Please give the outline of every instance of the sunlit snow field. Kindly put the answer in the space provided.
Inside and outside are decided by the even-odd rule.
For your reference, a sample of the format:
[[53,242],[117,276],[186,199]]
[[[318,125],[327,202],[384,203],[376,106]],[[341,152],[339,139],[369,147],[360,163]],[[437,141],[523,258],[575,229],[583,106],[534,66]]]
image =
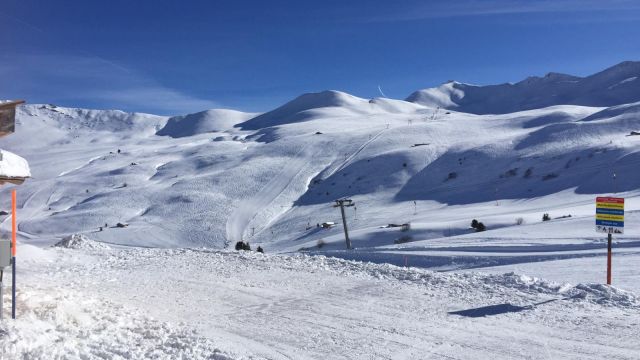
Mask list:
[[[406,101],[378,98],[370,100],[335,91],[306,94],[264,115],[217,109],[178,117],[30,105],[19,108],[17,133],[2,139],[2,147],[28,159],[33,177],[18,188],[18,321],[4,321],[0,327],[0,359],[24,358],[253,358],[290,359],[386,358],[391,359],[638,358],[640,330],[640,196],[640,136],[627,136],[640,128],[640,105],[598,106],[542,104],[547,106],[492,115],[490,109],[478,112],[475,103],[442,103],[465,88],[471,98],[475,90],[455,82],[414,94]],[[606,234],[595,233],[595,196],[625,197],[625,234],[614,236],[613,288],[606,285]],[[346,250],[340,210],[332,206],[338,198],[351,198],[356,204],[345,211],[354,250]],[[265,249],[266,254],[234,252],[234,244],[240,239]],[[8,185],[0,193],[0,208],[9,209]],[[619,84],[621,68],[613,68],[608,81]],[[478,233],[469,227],[474,218],[488,229]],[[0,230],[10,232],[10,217],[2,216]],[[520,104],[487,104],[505,111]],[[410,223],[410,230],[388,226]],[[327,229],[318,225],[327,222],[338,224]],[[546,212],[552,220],[541,221]]]

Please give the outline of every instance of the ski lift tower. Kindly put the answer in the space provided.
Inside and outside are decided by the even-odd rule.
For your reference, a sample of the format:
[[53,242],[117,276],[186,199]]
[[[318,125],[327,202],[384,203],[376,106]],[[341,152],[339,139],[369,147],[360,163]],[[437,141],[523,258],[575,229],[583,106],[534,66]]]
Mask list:
[[[3,277],[5,268],[11,266],[12,280],[12,318],[15,319],[16,315],[16,247],[17,221],[16,223],[16,190],[12,189],[11,194],[12,202],[12,210],[10,214],[12,221],[12,233],[11,240],[0,239],[0,320],[3,316],[2,304],[3,294]],[[16,185],[22,184],[25,180],[31,176],[29,166],[27,161],[21,157],[10,152],[0,149],[0,186],[8,183]],[[15,101],[0,101],[0,138],[15,132],[15,121],[16,107],[25,102],[21,100]]]
[[332,207],[340,207],[343,224],[344,234],[345,234],[346,246],[348,250],[352,248],[351,241],[349,237],[348,232],[347,223],[345,214],[344,207],[348,207],[355,206],[355,203],[350,199],[339,199],[335,201],[337,203]]

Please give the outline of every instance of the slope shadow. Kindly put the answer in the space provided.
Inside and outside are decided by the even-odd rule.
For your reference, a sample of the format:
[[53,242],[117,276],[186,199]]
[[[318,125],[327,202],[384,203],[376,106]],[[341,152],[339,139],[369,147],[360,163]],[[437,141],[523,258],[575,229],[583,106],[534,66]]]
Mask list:
[[512,313],[521,312],[527,310],[532,310],[537,306],[545,304],[559,300],[560,299],[553,299],[545,301],[525,306],[520,306],[507,303],[491,305],[463,310],[455,311],[448,312],[449,315],[456,315],[475,318],[482,317],[498,315],[508,313]]
[[[506,253],[534,253],[551,252],[555,253],[571,251],[580,251],[600,249],[605,249],[608,245],[604,242],[594,242],[590,243],[568,244],[530,245],[515,245],[511,246],[507,245],[485,246],[463,246],[433,247],[425,248],[424,246],[408,247],[402,247],[403,252],[418,251],[424,251],[426,250],[436,252],[440,251],[443,252],[451,251],[460,252],[483,252]],[[640,241],[626,241],[624,242],[616,242],[616,248],[640,248]]]
[[606,256],[606,253],[580,253],[558,254],[544,254],[513,256],[488,256],[480,257],[466,254],[464,255],[414,255],[410,253],[375,251],[369,251],[373,249],[367,249],[363,251],[330,250],[324,251],[310,251],[309,255],[321,255],[339,258],[346,260],[360,261],[381,264],[389,264],[399,266],[406,266],[431,269],[435,271],[442,272],[457,271],[465,269],[478,269],[490,267],[528,263],[587,258],[602,256]]
[[480,317],[490,316],[508,313],[520,312],[526,310],[530,310],[531,308],[527,306],[518,306],[507,303],[502,304],[492,305],[464,310],[448,312],[448,314],[453,315],[457,315],[467,317],[471,317],[475,318]]
[[[399,201],[432,200],[451,205],[460,205],[492,201],[498,199],[518,199],[545,196],[572,188],[577,194],[587,194],[630,191],[640,186],[634,174],[640,162],[640,153],[625,153],[623,149],[608,149],[603,147],[584,149],[550,157],[531,156],[527,157],[516,157],[505,155],[493,155],[476,150],[470,150],[458,152],[451,151],[444,154],[411,177],[395,195],[394,200]],[[618,178],[613,183],[611,175],[615,171]]]
[[293,204],[297,206],[321,204],[331,202],[335,199],[375,193],[390,188],[399,188],[403,187],[411,158],[406,153],[398,152],[392,152],[379,155],[373,158],[366,158],[355,160],[345,167],[323,180],[321,174],[312,180],[308,190]]

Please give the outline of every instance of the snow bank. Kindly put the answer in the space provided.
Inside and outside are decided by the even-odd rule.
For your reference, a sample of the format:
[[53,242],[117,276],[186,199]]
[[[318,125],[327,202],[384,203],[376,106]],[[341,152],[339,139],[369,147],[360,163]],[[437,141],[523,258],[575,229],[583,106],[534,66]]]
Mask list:
[[[320,255],[313,256],[303,254],[291,256],[280,256],[276,258],[292,267],[297,267],[311,271],[328,270],[340,273],[346,276],[369,276],[378,279],[393,279],[417,284],[431,288],[445,288],[458,296],[464,296],[472,293],[480,287],[488,294],[498,295],[516,290],[524,294],[543,294],[555,296],[562,300],[583,301],[604,306],[640,308],[640,298],[635,294],[610,286],[599,284],[580,284],[573,286],[569,284],[561,284],[546,280],[515,273],[497,274],[463,273],[445,273],[416,268],[406,268],[388,264],[380,264],[327,257]],[[273,261],[275,257],[249,252],[238,255],[258,261]]]
[[191,330],[155,321],[138,313],[102,300],[90,299],[72,291],[57,289],[31,289],[18,292],[19,310],[16,321],[6,320],[0,324],[0,358],[48,359],[206,359],[227,360],[231,358],[214,347],[209,340],[204,339]]
[[53,245],[56,247],[60,247],[73,249],[100,250],[109,249],[109,245],[92,240],[81,234],[73,234],[64,238],[60,241]]
[[584,300],[593,303],[607,306],[622,307],[633,307],[640,308],[640,299],[634,294],[614,287],[601,284],[578,284],[574,286],[567,284],[559,284],[554,282],[518,274],[512,272],[500,275],[482,275],[484,283],[492,286],[497,285],[514,288],[527,293],[540,293],[563,296],[565,300],[572,300],[577,301]]

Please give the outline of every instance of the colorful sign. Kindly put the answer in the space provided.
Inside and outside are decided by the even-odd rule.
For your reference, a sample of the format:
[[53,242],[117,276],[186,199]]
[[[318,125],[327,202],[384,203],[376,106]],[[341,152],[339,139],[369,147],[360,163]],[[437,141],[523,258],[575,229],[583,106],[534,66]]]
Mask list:
[[599,232],[613,234],[623,234],[624,228],[624,198],[602,197],[598,197],[596,200],[596,231]]

